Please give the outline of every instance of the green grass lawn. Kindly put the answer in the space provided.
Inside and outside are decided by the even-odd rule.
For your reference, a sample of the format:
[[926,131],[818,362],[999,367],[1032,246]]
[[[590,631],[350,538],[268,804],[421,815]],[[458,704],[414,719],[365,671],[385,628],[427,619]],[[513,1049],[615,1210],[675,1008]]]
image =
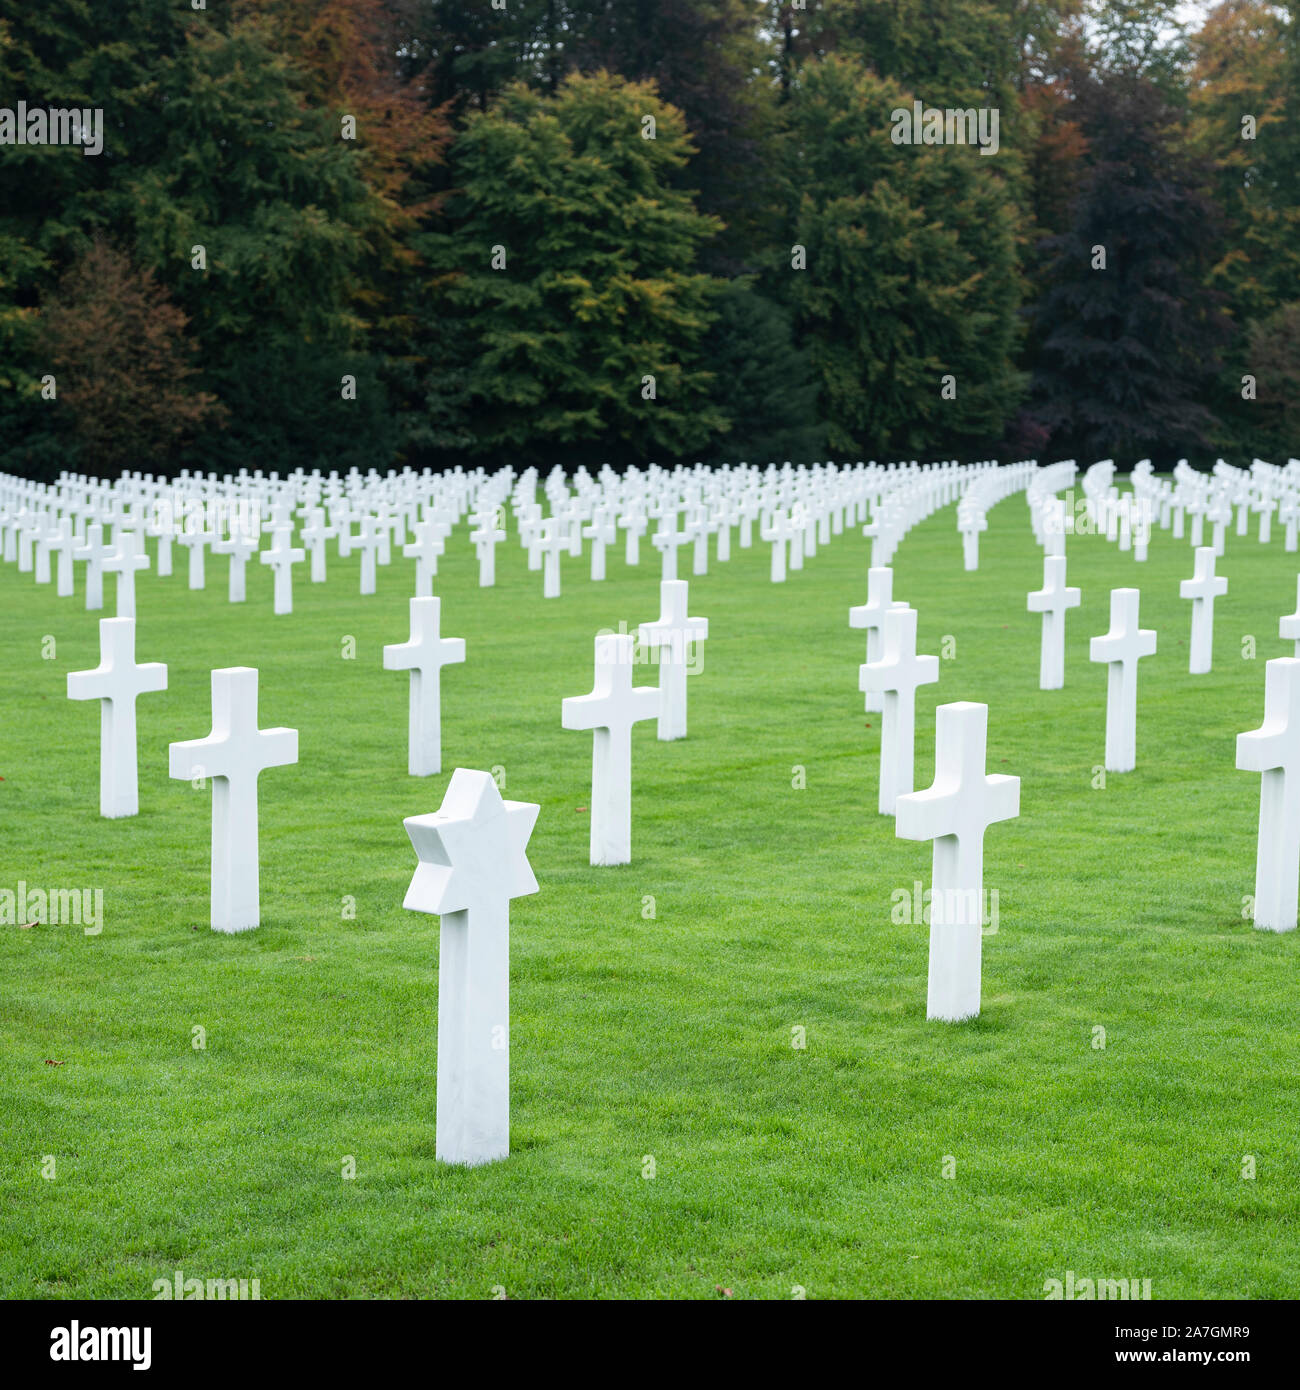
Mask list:
[[[1290,653],[1276,622],[1293,608],[1298,557],[1229,535],[1211,675],[1187,674],[1189,545],[1158,532],[1144,566],[1097,537],[1071,539],[1069,578],[1084,600],[1068,617],[1066,689],[1037,690],[1040,618],[1025,609],[1042,567],[1021,493],[991,511],[978,573],[965,574],[951,507],[915,529],[895,556],[895,594],[920,610],[920,650],[956,649],[918,698],[917,787],[931,782],[935,704],[970,699],[989,703],[989,770],[1021,776],[1021,818],[989,829],[985,887],[999,891],[999,930],[985,939],[982,1016],[958,1026],[926,1022],[927,928],[891,922],[891,892],[929,878],[931,846],[899,840],[876,808],[880,716],[864,713],[856,679],[864,645],[846,610],[865,600],[869,542],[848,532],[776,587],[763,544],[691,581],[691,609],[711,622],[702,673],[690,681],[690,739],[660,745],[651,722],[634,731],[633,864],[613,869],[587,865],[591,736],[561,729],[560,700],[591,689],[594,633],[658,616],[658,553],[627,569],[619,542],[603,584],[566,558],[562,599],[546,601],[513,536],[486,591],[462,527],[437,578],[445,635],[467,639],[468,662],[443,672],[443,776],[406,776],[407,675],[382,670],[381,645],[405,640],[413,564],[399,557],[362,599],[355,556],[314,587],[297,567],[293,616],[273,617],[268,568],[249,566],[247,603],[227,604],[225,558],[209,559],[207,591],[188,592],[182,551],[172,577],[139,579],[137,660],[169,663],[169,691],[140,698],[140,816],[115,822],[98,817],[98,708],[65,699],[65,673],[97,665],[97,614],[45,587],[0,565],[0,887],[102,887],[104,929],[0,927],[0,1291],[9,1296],[149,1297],[156,1278],[259,1278],[262,1297],[725,1297],[1040,1297],[1046,1278],[1151,1278],[1154,1297],[1300,1297],[1300,938],[1255,931],[1241,911],[1253,883],[1260,778],[1235,770],[1235,735],[1262,722],[1265,659]],[[400,907],[415,862],[401,818],[435,810],[455,766],[504,770],[504,795],[542,805],[529,854],[542,891],[512,905],[512,1149],[508,1162],[457,1171],[434,1161],[438,920]],[[211,667],[259,667],[261,723],[300,730],[300,764],[261,777],[261,929],[231,938],[207,928],[211,794],[167,778],[167,743],[209,733]],[[1088,663],[1088,638],[1107,629],[1110,587],[1136,583],[1160,650],[1140,665],[1138,771],[1092,787],[1104,744],[1105,668]]]

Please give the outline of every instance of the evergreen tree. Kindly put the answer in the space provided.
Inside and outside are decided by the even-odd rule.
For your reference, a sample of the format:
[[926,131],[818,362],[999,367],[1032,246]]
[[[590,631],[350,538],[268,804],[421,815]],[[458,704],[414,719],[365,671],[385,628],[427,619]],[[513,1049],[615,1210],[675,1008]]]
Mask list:
[[[692,268],[700,244],[716,230],[716,222],[694,210],[690,196],[670,183],[690,154],[684,119],[647,87],[603,73],[566,79],[553,98],[516,84],[488,112],[472,115],[453,153],[457,195],[450,205],[451,229],[435,241],[436,261],[449,276],[448,303],[453,321],[439,324],[463,366],[451,391],[464,402],[476,450],[518,462],[595,457],[603,450],[626,460],[683,456],[700,447],[725,421],[709,403],[710,375],[699,351],[716,282]],[[443,383],[435,376],[430,391],[445,411]]]
[[911,95],[841,55],[805,68],[792,101],[787,174],[794,248],[769,283],[784,283],[818,376],[830,450],[883,455],[978,448],[997,438],[1024,388],[1011,360],[1017,341],[1016,215],[994,161],[968,146],[893,144],[891,112],[912,106]]
[[716,319],[703,342],[704,357],[714,375],[712,404],[730,423],[707,450],[712,457],[721,462],[806,462],[822,457],[825,432],[818,418],[818,386],[809,354],[795,346],[790,311],[757,293],[747,280],[728,283],[715,302]]
[[1215,422],[1213,386],[1230,326],[1214,297],[1201,289],[1217,241],[1216,212],[1202,188],[1205,169],[1184,150],[1175,114],[1153,80],[1136,73],[1084,74],[1075,79],[1075,100],[1089,149],[1088,168],[1066,233],[1049,241],[1048,287],[1036,309],[1042,351],[1035,386],[1035,409],[1053,432],[1053,449],[1086,457],[1171,458],[1206,447]]

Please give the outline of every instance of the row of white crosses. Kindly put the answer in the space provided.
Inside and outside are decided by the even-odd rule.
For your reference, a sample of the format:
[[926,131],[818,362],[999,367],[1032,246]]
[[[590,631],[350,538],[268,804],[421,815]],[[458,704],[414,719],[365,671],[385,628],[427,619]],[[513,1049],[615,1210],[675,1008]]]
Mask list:
[[[543,571],[543,597],[558,598],[562,592],[561,559],[581,557],[583,540],[592,541],[590,578],[598,583],[606,575],[606,553],[624,530],[624,562],[637,566],[645,536],[660,556],[662,581],[676,580],[682,551],[689,551],[692,574],[708,573],[711,536],[719,563],[730,560],[733,529],[738,529],[739,548],[748,549],[756,537],[772,545],[771,576],[780,583],[849,524],[866,522],[876,558],[884,564],[910,527],[947,503],[979,477],[999,471],[994,463],[911,465],[874,465],[749,468],[627,471],[623,476],[604,469],[596,480],[580,468],[572,480],[554,472],[544,481],[545,505],[537,498],[538,477],[530,471],[520,477],[509,498],[530,569]],[[1033,464],[1003,470],[1021,486]]]
[[[416,562],[416,594],[427,594],[445,538],[477,495],[471,537],[479,553],[481,583],[494,583],[494,547],[505,537],[494,523],[510,477],[450,474],[322,481],[318,475],[294,475],[290,478],[195,479],[184,475],[166,484],[126,473],[114,486],[65,474],[54,487],[23,483],[19,506],[6,496],[6,479],[0,478],[0,517],[0,555],[7,545],[22,569],[35,568],[38,581],[44,583],[48,566],[46,539],[60,557],[59,592],[72,592],[72,560],[87,564],[87,607],[102,607],[102,574],[118,570],[118,616],[133,615],[133,572],[148,565],[144,536],[156,540],[159,577],[171,575],[173,542],[187,551],[190,588],[205,588],[207,551],[230,556],[229,595],[231,602],[244,602],[246,562],[260,551],[262,531],[269,528],[273,542],[259,557],[274,572],[274,608],[277,613],[292,612],[292,571],[310,551],[313,582],[326,580],[327,541],[336,540],[341,557],[360,551],[362,593],[375,592],[375,564],[390,564],[395,545]],[[300,518],[302,547],[294,546],[295,514]],[[416,529],[416,540],[406,545],[407,523]],[[113,541],[104,543],[104,530],[113,531]]]
[[[230,600],[244,601],[244,565],[255,554],[274,574],[274,611],[291,613],[293,569],[310,555],[312,582],[324,583],[331,540],[342,558],[359,551],[361,592],[374,593],[377,572],[399,554],[416,562],[415,595],[427,597],[450,535],[467,517],[484,587],[495,583],[495,549],[507,538],[506,515],[512,509],[531,567],[543,570],[545,596],[560,596],[560,556],[580,557],[584,540],[591,543],[591,577],[598,582],[606,572],[605,554],[623,530],[625,562],[639,564],[643,536],[660,552],[663,579],[676,578],[679,550],[690,547],[693,573],[707,573],[710,536],[720,561],[730,558],[733,527],[743,550],[758,536],[772,544],[772,577],[779,582],[849,522],[863,523],[872,541],[872,566],[887,565],[910,527],[956,498],[968,569],[978,564],[978,536],[990,505],[1022,487],[1028,489],[1035,533],[1049,554],[1061,553],[1064,530],[1074,523],[1055,494],[1073,478],[1073,462],[1042,468],[1027,462],[1013,464],[767,467],[602,470],[596,479],[581,469],[570,479],[556,469],[544,482],[548,515],[537,500],[536,471],[439,475],[411,473],[321,478],[319,474],[188,476],[166,483],[128,474],[114,486],[66,474],[42,499],[40,484],[11,482],[12,498],[0,478],[0,551],[39,570],[58,554],[61,592],[70,588],[73,556],[87,564],[88,605],[101,606],[103,572],[119,572],[119,616],[131,615],[134,571],[149,565],[143,537],[157,541],[157,574],[170,574],[173,541],[188,551],[190,587],[204,588],[206,552],[229,555]],[[1236,479],[1182,473],[1175,507],[1170,484],[1153,478],[1147,465],[1135,469],[1133,496],[1119,499],[1112,460],[1089,468],[1083,482],[1090,517],[1140,560],[1145,557],[1145,529],[1134,521],[1139,503],[1179,530],[1184,509],[1193,509],[1193,544],[1212,499],[1232,488],[1300,498],[1300,466],[1282,470],[1260,463]],[[1217,550],[1231,512],[1222,503],[1213,523]],[[62,548],[67,521],[72,521],[71,549]],[[271,548],[261,550],[261,530],[271,531]]]
[[1177,539],[1188,538],[1193,549],[1204,545],[1206,526],[1210,529],[1209,542],[1218,557],[1223,557],[1230,526],[1242,539],[1249,534],[1253,517],[1258,517],[1257,540],[1262,544],[1270,544],[1274,517],[1285,527],[1285,550],[1293,553],[1300,549],[1300,460],[1291,459],[1284,469],[1256,459],[1248,470],[1238,469],[1219,459],[1210,475],[1197,471],[1181,459],[1175,467],[1172,481],[1154,476],[1148,460],[1136,465],[1132,474],[1133,496],[1147,518],[1153,517]]
[[999,468],[995,464],[981,468],[965,490],[957,507],[957,526],[963,542],[963,563],[966,571],[977,571],[979,562],[979,536],[987,527],[987,512],[993,505],[1016,492],[1031,487],[1036,480],[1039,472],[1036,462],[1026,461]]

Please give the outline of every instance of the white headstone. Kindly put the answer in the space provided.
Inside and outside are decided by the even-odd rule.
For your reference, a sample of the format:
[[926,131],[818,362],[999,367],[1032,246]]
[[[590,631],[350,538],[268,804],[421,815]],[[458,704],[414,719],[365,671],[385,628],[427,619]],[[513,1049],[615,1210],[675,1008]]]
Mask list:
[[260,564],[272,566],[274,578],[273,610],[276,615],[292,614],[293,608],[292,579],[292,566],[304,560],[304,550],[290,546],[292,528],[288,525],[274,528],[273,533],[273,543],[270,549],[260,553]]
[[1067,609],[1081,605],[1081,591],[1077,588],[1066,587],[1066,557],[1062,555],[1046,555],[1044,559],[1044,573],[1043,588],[1028,594],[1028,611],[1042,613],[1040,660],[1040,690],[1061,689],[1064,684],[1065,621]]
[[260,921],[258,826],[258,776],[264,769],[298,762],[298,731],[290,728],[258,729],[258,670],[240,667],[212,670],[212,731],[206,738],[170,744],[170,776],[200,786],[205,779],[212,778],[211,925],[214,930],[230,933],[256,928]]
[[691,534],[685,530],[677,530],[677,512],[669,510],[662,518],[658,530],[652,538],[652,543],[662,554],[661,582],[675,581],[677,577],[677,550],[692,540]]
[[315,507],[309,511],[306,525],[301,529],[300,537],[309,553],[311,562],[310,578],[312,583],[324,583],[327,578],[327,541],[337,536],[337,528],[327,524],[323,508]]
[[632,566],[639,564],[640,539],[647,529],[648,519],[642,511],[634,508],[619,516],[619,525],[625,529],[625,564]]
[[984,916],[983,841],[988,825],[1019,816],[1019,777],[985,774],[988,705],[968,702],[940,705],[936,711],[935,779],[930,789],[899,796],[896,808],[896,835],[909,840],[933,840],[927,1018],[954,1022],[977,1016],[980,1009],[982,934]]
[[1295,644],[1294,656],[1300,657],[1300,576],[1298,576],[1297,589],[1297,605],[1294,614],[1282,616],[1279,621],[1279,637],[1284,640],[1294,640]]
[[206,521],[196,513],[187,519],[186,528],[177,539],[179,543],[188,550],[189,557],[188,570],[188,586],[190,590],[204,590],[206,581],[205,565],[206,551],[205,547],[217,539],[216,533],[207,528]]
[[1262,774],[1255,892],[1254,925],[1262,930],[1289,931],[1297,926],[1297,900],[1300,887],[1300,658],[1280,658],[1267,661],[1264,722],[1259,729],[1238,735],[1236,768]]
[[493,587],[495,583],[495,550],[497,545],[507,539],[506,531],[496,526],[494,512],[488,511],[480,515],[478,527],[470,533],[470,538],[475,547],[479,566],[479,587]]
[[74,547],[73,560],[86,562],[86,610],[97,610],[103,607],[103,567],[105,559],[112,553],[112,548],[103,544],[103,532],[101,523],[92,523],[87,527],[85,544]]
[[138,814],[138,768],[136,702],[139,694],[167,689],[167,665],[160,663],[135,664],[135,619],[121,616],[100,621],[100,665],[92,670],[67,673],[67,696],[74,700],[98,699],[101,703],[100,815],[111,819]]
[[403,547],[403,557],[416,559],[416,579],[415,592],[417,597],[432,597],[432,581],[437,572],[438,561],[445,548],[445,543],[439,534],[439,523],[429,517],[414,526],[415,540]]
[[416,596],[409,600],[410,638],[404,643],[383,646],[384,670],[409,670],[408,772],[413,776],[427,776],[441,771],[440,699],[440,670],[444,665],[464,662],[466,649],[464,639],[441,638],[440,633],[440,598],[432,596]]
[[793,523],[783,510],[777,509],[767,524],[760,523],[760,539],[772,543],[770,577],[773,583],[785,582],[787,569],[787,543],[794,543],[800,535],[799,527]]
[[116,574],[116,616],[126,618],[135,618],[135,575],[137,571],[149,568],[150,561],[136,532],[123,530],[119,532],[116,544],[103,561],[103,571]]
[[590,806],[590,862],[594,865],[615,865],[630,862],[631,822],[631,730],[634,723],[658,716],[661,696],[657,687],[632,687],[634,639],[629,635],[602,634],[595,638],[595,679],[592,694],[562,700],[562,726],[568,730],[593,731],[592,788]]
[[592,522],[582,529],[582,535],[591,541],[591,561],[590,578],[595,582],[604,581],[606,574],[606,549],[617,540],[617,529],[611,514],[599,510],[593,517]]
[[502,799],[491,774],[457,767],[453,773],[438,813],[407,818],[403,822],[419,862],[404,901],[405,909],[440,915],[436,1130],[436,1159],[453,1164],[474,1165],[505,1158],[509,1151],[509,907],[512,899],[539,891],[525,852],[540,806]]
[[75,588],[75,574],[73,556],[75,545],[70,517],[64,516],[60,522],[57,536],[49,544],[49,549],[57,555],[57,594],[64,597],[73,595]]
[[260,549],[260,537],[254,535],[239,525],[235,525],[228,538],[215,541],[212,548],[214,553],[229,555],[228,601],[232,603],[244,602],[246,598],[246,567],[248,560]]
[[907,607],[894,607],[884,612],[882,651],[880,660],[860,666],[860,689],[883,694],[878,809],[881,814],[893,815],[898,797],[912,792],[914,783],[915,693],[920,685],[937,682],[939,678],[939,659],[932,655],[916,655],[917,612]]
[[1189,672],[1195,674],[1210,672],[1212,665],[1214,600],[1228,591],[1228,579],[1215,575],[1216,554],[1212,547],[1200,547],[1195,550],[1194,578],[1180,582],[1180,597],[1193,601],[1189,659]]
[[361,518],[361,534],[356,539],[356,547],[361,553],[359,585],[360,595],[373,595],[376,591],[376,568],[383,540],[383,535],[377,517],[368,512]]
[[568,525],[560,517],[552,516],[545,519],[537,545],[542,556],[543,572],[543,598],[555,598],[561,596],[561,555],[570,548]]
[[1111,590],[1110,628],[1108,634],[1090,639],[1090,661],[1108,664],[1105,770],[1121,772],[1130,771],[1136,767],[1136,713],[1138,660],[1156,652],[1157,632],[1139,628],[1140,591],[1131,587]]
[[687,683],[691,651],[699,652],[698,644],[708,638],[708,619],[687,617],[689,584],[684,580],[660,582],[661,610],[658,621],[640,624],[638,634],[642,646],[658,652],[661,700],[658,718],[658,737],[662,742],[683,738],[687,735]]
[[[868,570],[868,602],[849,608],[849,624],[851,628],[866,630],[866,663],[870,664],[880,659],[882,644],[882,614],[895,604],[892,595],[892,567],[876,566]],[[876,690],[864,692],[866,712],[883,710],[883,695]]]

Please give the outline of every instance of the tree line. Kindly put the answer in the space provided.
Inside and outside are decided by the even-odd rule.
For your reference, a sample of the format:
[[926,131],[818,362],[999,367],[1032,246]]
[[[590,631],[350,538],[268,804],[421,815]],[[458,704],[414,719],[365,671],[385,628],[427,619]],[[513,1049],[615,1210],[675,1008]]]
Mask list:
[[[8,139],[0,110],[0,468],[46,478],[61,470],[412,467],[929,457],[1285,458],[1300,438],[1300,36],[1296,5],[1224,0],[1188,33],[1164,0],[177,0],[0,0],[0,105],[103,110],[103,152]],[[938,140],[911,112],[996,112],[997,148]]]

